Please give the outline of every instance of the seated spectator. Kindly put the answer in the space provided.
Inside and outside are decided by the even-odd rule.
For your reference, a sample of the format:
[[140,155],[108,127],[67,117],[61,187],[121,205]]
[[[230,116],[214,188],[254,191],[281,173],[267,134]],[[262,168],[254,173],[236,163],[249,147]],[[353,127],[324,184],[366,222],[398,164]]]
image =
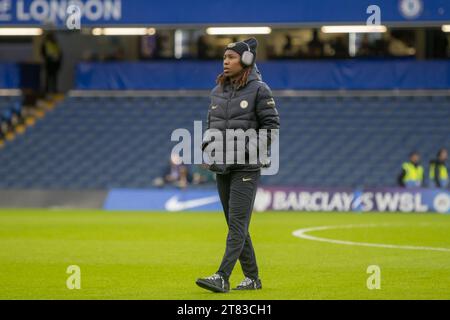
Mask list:
[[164,169],[162,177],[158,177],[153,180],[153,185],[157,187],[162,187],[166,185],[170,185],[178,187],[183,188],[187,187],[188,183],[190,183],[192,179],[191,179],[189,171],[186,165],[180,163],[180,158],[176,155],[172,155],[166,168]]

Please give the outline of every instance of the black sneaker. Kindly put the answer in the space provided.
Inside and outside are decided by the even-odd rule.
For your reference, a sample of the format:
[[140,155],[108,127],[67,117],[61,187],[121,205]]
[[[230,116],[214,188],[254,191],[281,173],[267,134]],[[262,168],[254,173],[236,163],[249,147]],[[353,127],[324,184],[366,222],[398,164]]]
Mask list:
[[220,292],[224,293],[229,291],[230,288],[229,281],[219,274],[216,273],[211,276],[204,278],[200,278],[196,280],[196,284],[202,288],[215,292]]
[[259,278],[255,280],[248,277],[247,277],[235,288],[232,289],[235,290],[255,290],[262,289],[262,284],[260,279]]

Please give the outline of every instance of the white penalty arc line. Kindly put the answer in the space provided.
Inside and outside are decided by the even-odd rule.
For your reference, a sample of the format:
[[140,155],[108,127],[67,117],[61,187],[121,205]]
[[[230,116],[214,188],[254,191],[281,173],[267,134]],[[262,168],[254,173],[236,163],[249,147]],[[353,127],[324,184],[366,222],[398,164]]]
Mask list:
[[442,248],[434,247],[418,246],[402,245],[382,244],[350,241],[331,239],[313,236],[306,233],[317,231],[340,229],[365,228],[387,226],[391,226],[393,225],[377,224],[367,224],[365,225],[356,225],[326,226],[322,226],[299,229],[293,232],[292,235],[296,237],[308,240],[324,242],[344,245],[383,248],[411,250],[435,251],[444,252],[450,252],[450,248]]

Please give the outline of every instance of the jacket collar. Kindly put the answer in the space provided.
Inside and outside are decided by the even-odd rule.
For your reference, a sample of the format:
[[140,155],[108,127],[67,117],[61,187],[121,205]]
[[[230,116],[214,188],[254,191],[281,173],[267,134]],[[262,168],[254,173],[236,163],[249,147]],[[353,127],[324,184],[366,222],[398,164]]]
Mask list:
[[262,81],[262,76],[256,64],[254,64],[254,65],[250,74],[249,73],[248,82],[256,80],[258,81]]

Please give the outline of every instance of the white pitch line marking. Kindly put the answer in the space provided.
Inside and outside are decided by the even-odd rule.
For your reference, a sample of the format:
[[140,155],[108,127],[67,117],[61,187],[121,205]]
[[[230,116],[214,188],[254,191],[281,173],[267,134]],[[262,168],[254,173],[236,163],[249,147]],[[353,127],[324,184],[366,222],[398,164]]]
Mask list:
[[396,249],[411,250],[437,251],[444,252],[450,252],[450,248],[429,247],[423,246],[398,245],[357,242],[324,238],[309,235],[306,233],[317,231],[329,230],[334,229],[344,229],[361,228],[372,227],[391,226],[393,225],[379,224],[368,224],[364,225],[352,225],[322,226],[299,229],[293,232],[293,236],[304,239],[309,240],[316,241],[325,242],[344,245],[359,246]]

